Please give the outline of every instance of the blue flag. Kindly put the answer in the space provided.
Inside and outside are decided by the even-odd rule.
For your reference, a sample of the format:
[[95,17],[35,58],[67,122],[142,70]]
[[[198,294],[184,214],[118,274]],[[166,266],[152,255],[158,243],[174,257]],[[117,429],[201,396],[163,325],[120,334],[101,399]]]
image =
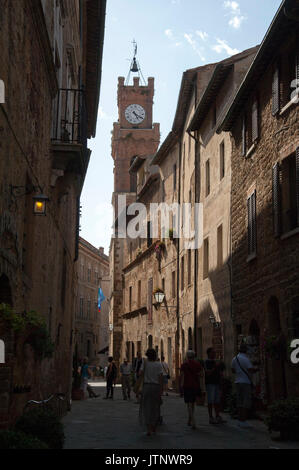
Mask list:
[[101,310],[101,305],[104,300],[106,300],[106,299],[101,288],[99,288],[98,293],[98,310],[100,314]]

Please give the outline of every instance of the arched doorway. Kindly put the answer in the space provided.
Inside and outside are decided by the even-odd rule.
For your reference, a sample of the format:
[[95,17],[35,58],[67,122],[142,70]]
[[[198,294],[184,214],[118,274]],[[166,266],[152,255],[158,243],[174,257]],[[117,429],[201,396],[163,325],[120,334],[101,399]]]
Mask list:
[[277,298],[273,296],[269,299],[268,306],[268,332],[269,338],[272,338],[272,342],[278,346],[269,351],[268,350],[267,363],[267,380],[269,401],[271,401],[286,398],[287,393],[286,388],[285,367],[284,362],[285,358],[283,353],[285,340],[281,326],[280,309],[279,302]]
[[3,274],[0,278],[0,304],[3,303],[10,305],[12,305],[12,296],[10,284],[9,280],[7,276]]
[[148,338],[148,348],[151,349],[153,348],[153,339],[152,335],[149,335]]

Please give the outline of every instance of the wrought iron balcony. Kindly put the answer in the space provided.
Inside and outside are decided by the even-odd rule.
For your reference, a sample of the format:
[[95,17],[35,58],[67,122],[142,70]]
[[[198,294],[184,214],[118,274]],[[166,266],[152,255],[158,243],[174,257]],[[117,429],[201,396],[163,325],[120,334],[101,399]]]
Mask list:
[[75,172],[85,175],[87,169],[90,153],[87,147],[87,115],[85,101],[85,94],[83,90],[71,89],[60,89],[58,94],[54,102],[53,111],[52,144],[52,149],[54,154],[53,167],[56,169]]

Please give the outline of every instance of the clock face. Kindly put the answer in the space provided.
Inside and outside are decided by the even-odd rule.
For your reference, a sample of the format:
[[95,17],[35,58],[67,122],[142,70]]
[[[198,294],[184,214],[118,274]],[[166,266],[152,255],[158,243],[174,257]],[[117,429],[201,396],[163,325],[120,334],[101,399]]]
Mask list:
[[129,106],[128,106],[125,111],[125,116],[128,122],[132,124],[138,124],[144,121],[146,114],[146,113],[143,107],[137,104],[133,104]]

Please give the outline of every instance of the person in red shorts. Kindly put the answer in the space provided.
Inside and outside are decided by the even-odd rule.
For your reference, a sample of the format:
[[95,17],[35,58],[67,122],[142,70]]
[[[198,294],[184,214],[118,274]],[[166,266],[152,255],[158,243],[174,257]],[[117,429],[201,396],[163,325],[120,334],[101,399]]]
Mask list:
[[195,361],[195,355],[194,351],[189,350],[187,353],[187,358],[186,362],[182,365],[181,370],[181,389],[183,390],[184,400],[187,406],[188,412],[188,426],[192,426],[193,429],[196,429],[196,425],[194,413],[195,409],[196,396],[200,396],[200,378],[203,372],[202,366],[199,362]]

